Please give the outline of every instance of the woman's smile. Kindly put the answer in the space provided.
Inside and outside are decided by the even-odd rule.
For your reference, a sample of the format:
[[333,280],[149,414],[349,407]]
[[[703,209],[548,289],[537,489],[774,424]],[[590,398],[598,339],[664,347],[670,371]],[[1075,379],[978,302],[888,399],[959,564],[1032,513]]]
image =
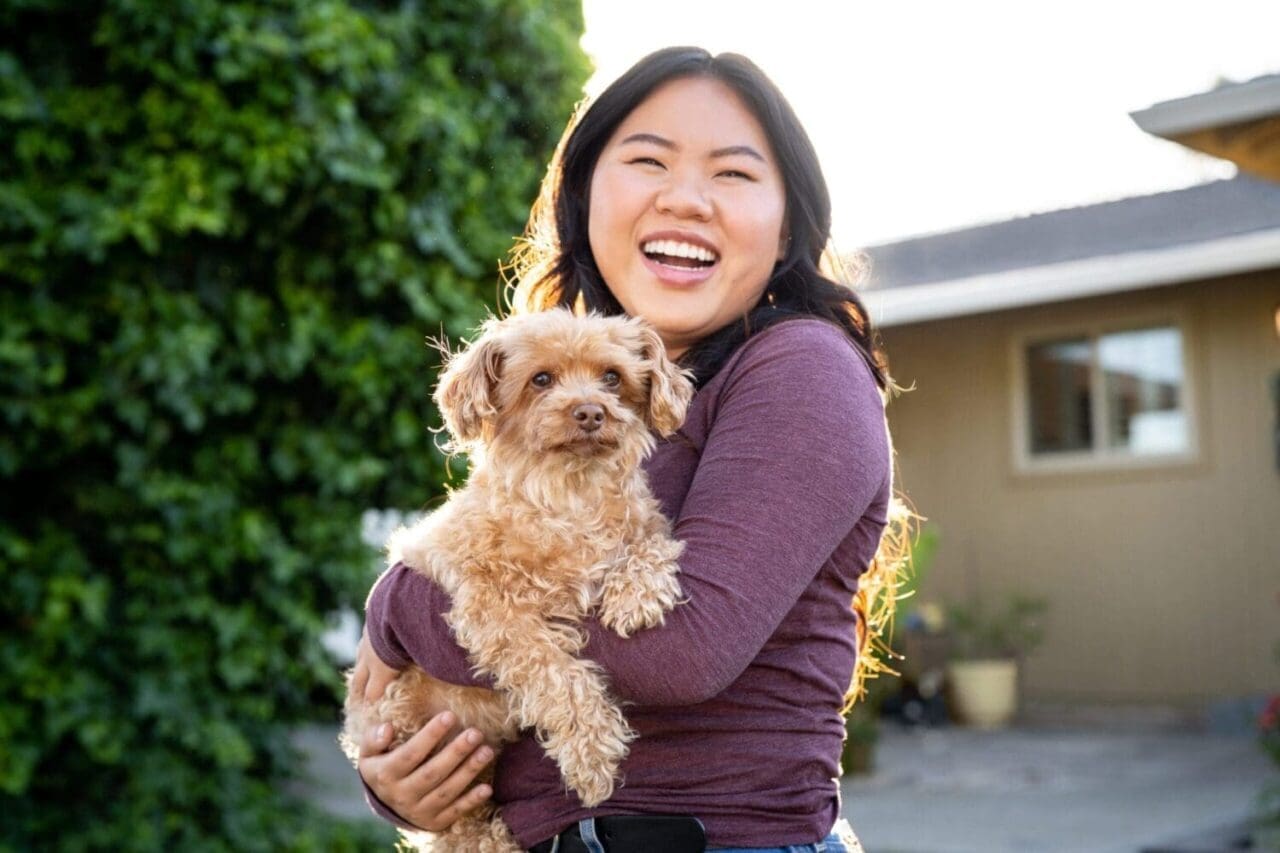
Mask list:
[[663,284],[678,287],[685,287],[699,284],[709,279],[718,267],[720,254],[712,242],[692,233],[681,231],[662,231],[644,237],[639,247],[646,265]]

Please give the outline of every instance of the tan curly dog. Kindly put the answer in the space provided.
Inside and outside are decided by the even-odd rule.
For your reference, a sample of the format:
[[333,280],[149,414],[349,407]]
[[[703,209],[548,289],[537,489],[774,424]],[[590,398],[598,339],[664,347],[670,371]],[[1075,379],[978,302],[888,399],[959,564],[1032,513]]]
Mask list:
[[[576,656],[586,640],[579,621],[594,611],[604,625],[623,636],[661,623],[680,596],[676,560],[682,551],[648,486],[640,464],[654,447],[653,431],[669,435],[680,426],[693,391],[687,376],[668,360],[660,337],[642,321],[618,317],[580,316],[558,309],[486,322],[475,342],[449,361],[434,396],[457,449],[467,451],[472,469],[467,483],[436,512],[391,536],[388,557],[424,573],[451,595],[450,624],[477,672],[492,677],[497,691],[457,687],[433,679],[415,666],[404,671],[375,706],[348,692],[344,747],[354,762],[361,735],[378,722],[391,722],[399,744],[427,722],[429,708],[450,707],[462,726],[477,726],[494,746],[531,727],[569,786],[588,807],[608,799],[634,734],[610,695],[600,667]],[[430,840],[434,850],[501,851],[519,849],[490,806]]]

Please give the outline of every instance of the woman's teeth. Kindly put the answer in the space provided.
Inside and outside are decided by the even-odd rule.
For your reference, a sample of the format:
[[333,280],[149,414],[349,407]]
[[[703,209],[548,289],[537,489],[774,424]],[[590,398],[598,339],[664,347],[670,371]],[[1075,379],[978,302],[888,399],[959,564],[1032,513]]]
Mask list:
[[[659,241],[650,241],[642,245],[642,250],[645,254],[662,263],[668,263],[674,266],[696,266],[707,265],[715,263],[718,257],[714,252],[699,246],[678,241],[661,240]],[[689,261],[695,262],[690,265]]]

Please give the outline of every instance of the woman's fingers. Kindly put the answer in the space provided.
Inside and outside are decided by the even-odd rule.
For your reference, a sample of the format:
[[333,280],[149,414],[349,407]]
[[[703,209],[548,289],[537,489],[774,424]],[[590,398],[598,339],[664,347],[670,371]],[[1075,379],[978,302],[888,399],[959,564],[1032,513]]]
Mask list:
[[434,717],[408,740],[393,751],[388,757],[387,773],[394,779],[407,782],[412,775],[422,767],[429,763],[428,759],[445,740],[455,721],[453,713],[445,710]]
[[[431,759],[428,763],[438,765],[429,771],[424,767],[422,780],[426,783],[424,794],[415,806],[414,813],[430,831],[441,831],[447,828],[460,817],[482,804],[492,793],[488,785],[482,785],[468,791],[477,776],[492,759],[494,755],[492,748],[481,744],[479,733],[472,730],[454,739],[449,746]],[[453,768],[442,781],[435,781],[449,767]],[[456,761],[460,754],[463,760]]]
[[382,754],[387,748],[392,738],[392,732],[390,724],[382,724],[367,731],[361,742],[359,755],[360,759]]
[[[459,818],[483,804],[492,794],[491,786],[481,785],[469,789],[477,776],[494,757],[494,750],[485,744],[478,730],[468,729],[450,740],[450,734],[458,720],[452,712],[446,710],[437,714],[404,743],[388,751],[394,736],[390,725],[383,724],[369,730],[363,739],[357,764],[359,774],[378,799],[403,819],[420,828],[437,832],[445,830]],[[362,633],[351,678],[351,694],[371,704],[380,700],[387,687],[400,673],[383,662],[373,649],[366,630]]]
[[473,811],[485,803],[493,793],[488,785],[481,784],[474,787],[439,813],[433,822],[436,827],[433,831],[444,831],[461,817]]
[[379,700],[383,695],[388,685],[398,677],[399,671],[391,668],[382,663],[375,655],[368,667],[369,672],[363,693],[367,702],[373,702]]
[[428,828],[423,817],[414,813],[413,807],[425,793],[410,784],[408,778],[419,766],[447,733],[452,723],[452,713],[446,712],[438,715],[411,738],[389,752],[385,751],[392,738],[391,726],[385,723],[370,731],[364,739],[357,765],[358,774],[379,799],[402,818],[421,828]]
[[366,688],[369,678],[369,668],[367,664],[368,652],[372,651],[368,635],[367,626],[362,631],[361,637],[357,647],[350,689],[350,695],[364,697]]
[[369,677],[369,672],[367,667],[357,657],[352,673],[349,694],[353,696],[364,697]]
[[429,831],[443,831],[461,816],[470,812],[487,800],[493,794],[489,785],[483,785],[467,790],[477,776],[494,757],[494,750],[484,743],[479,731],[469,729],[445,743],[456,718],[451,712],[445,711],[437,715],[407,741],[388,753],[383,752],[390,740],[390,726],[384,725],[369,733],[362,747],[358,768],[362,777],[379,799],[406,821]]
[[491,748],[482,745],[483,739],[478,731],[470,729],[456,737],[445,747],[414,771],[410,781],[413,789],[421,791],[424,799],[429,798],[440,808],[454,801],[472,781],[493,755]]
[[366,629],[363,633],[357,650],[352,689],[357,695],[363,696],[365,702],[371,703],[380,700],[387,686],[399,676],[399,671],[385,664],[377,655],[373,649]]

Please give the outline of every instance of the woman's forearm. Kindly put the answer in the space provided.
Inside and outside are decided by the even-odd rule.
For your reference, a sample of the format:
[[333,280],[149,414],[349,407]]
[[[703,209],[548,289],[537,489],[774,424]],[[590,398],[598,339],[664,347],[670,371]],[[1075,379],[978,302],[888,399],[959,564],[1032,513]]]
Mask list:
[[458,645],[445,618],[451,604],[449,597],[427,577],[400,563],[385,572],[371,592],[366,605],[366,622],[370,641],[379,658],[389,665],[399,669],[414,663],[439,680],[458,685],[489,687],[491,682],[475,677],[465,650]]

